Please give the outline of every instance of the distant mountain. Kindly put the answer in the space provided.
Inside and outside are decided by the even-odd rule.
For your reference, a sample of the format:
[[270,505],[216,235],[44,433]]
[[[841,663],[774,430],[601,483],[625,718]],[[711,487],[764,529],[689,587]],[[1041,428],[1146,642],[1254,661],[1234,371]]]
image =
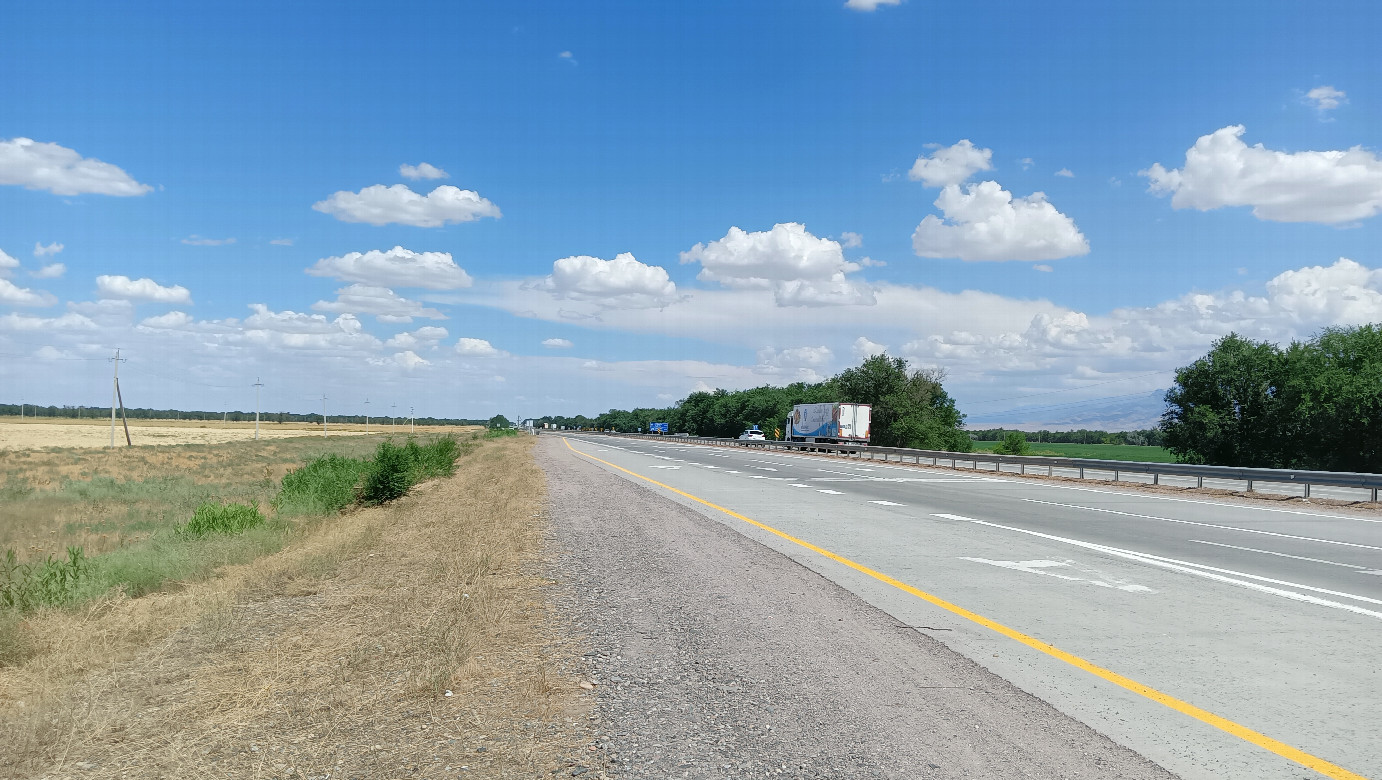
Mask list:
[[960,408],[967,414],[966,423],[967,428],[1010,428],[1022,430],[1065,430],[1084,429],[1114,431],[1146,429],[1157,425],[1165,408],[1165,389],[1158,389],[1151,392],[1065,403],[1021,406],[996,412]]

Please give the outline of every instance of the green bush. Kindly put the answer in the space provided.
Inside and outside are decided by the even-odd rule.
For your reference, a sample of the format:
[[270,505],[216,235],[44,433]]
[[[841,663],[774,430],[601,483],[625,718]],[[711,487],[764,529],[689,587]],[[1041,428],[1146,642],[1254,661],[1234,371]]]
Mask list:
[[234,535],[264,524],[265,519],[256,505],[205,503],[198,507],[193,516],[187,523],[177,529],[178,535],[186,537],[200,537],[214,533]]
[[387,441],[381,441],[366,473],[358,498],[363,504],[379,504],[396,499],[404,495],[414,482],[408,448],[418,449],[412,440],[404,448],[394,445]]
[[1005,433],[1004,441],[992,450],[995,454],[1018,455],[1026,455],[1030,453],[1031,449],[1024,433],[1015,431]]
[[489,428],[484,435],[484,439],[493,439],[507,437],[513,437],[519,434],[518,430],[511,428]]
[[354,502],[356,495],[355,489],[370,466],[368,461],[331,454],[321,456],[286,475],[283,479],[279,495],[271,502],[278,516],[301,515],[327,515],[338,511]]

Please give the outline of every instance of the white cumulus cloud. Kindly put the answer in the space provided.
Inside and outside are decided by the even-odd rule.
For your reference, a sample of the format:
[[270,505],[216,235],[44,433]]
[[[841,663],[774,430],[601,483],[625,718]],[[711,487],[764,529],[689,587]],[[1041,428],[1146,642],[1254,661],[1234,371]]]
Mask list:
[[927,215],[913,233],[913,249],[920,257],[955,258],[970,261],[1049,260],[1086,254],[1089,250],[1088,242],[1070,217],[1058,211],[1038,192],[1024,198],[1016,198],[993,180],[961,188],[956,184],[944,188],[935,203],[944,216]]
[[379,286],[417,287],[440,290],[466,288],[473,284],[472,278],[454,262],[450,253],[440,252],[413,252],[398,245],[388,251],[372,250],[364,253],[354,252],[322,259],[306,270],[307,274]]
[[1069,168],[1063,168],[1057,171],[1056,171],[1054,175],[1059,177],[1074,178],[1074,174]]
[[389,317],[392,322],[409,321],[415,317],[435,319],[447,319],[443,313],[413,300],[405,298],[385,287],[359,284],[353,284],[336,291],[337,301],[318,301],[312,305],[313,310],[339,313],[366,314]]
[[853,343],[851,347],[852,354],[857,361],[862,361],[875,355],[886,354],[888,350],[886,346],[872,341],[860,335]]
[[182,329],[193,323],[193,318],[187,313],[175,310],[162,315],[145,318],[139,325],[147,328],[160,329]]
[[631,253],[620,253],[612,261],[589,256],[574,256],[559,259],[553,263],[553,273],[541,281],[540,286],[559,298],[589,301],[608,308],[662,308],[676,301],[677,295],[676,287],[663,267],[639,263]]
[[1235,124],[1199,138],[1187,152],[1183,169],[1167,169],[1158,163],[1139,173],[1150,180],[1149,190],[1156,194],[1170,194],[1173,209],[1191,208],[1204,211],[1227,206],[1250,206],[1258,219],[1285,222],[1313,222],[1336,224],[1372,217],[1382,210],[1382,161],[1374,153],[1357,146],[1345,151],[1306,151],[1290,153],[1266,149],[1260,143],[1249,148],[1241,139],[1246,127]]
[[234,244],[237,240],[231,236],[231,238],[217,239],[204,237],[194,234],[186,238],[181,239],[181,243],[192,246],[220,246]]
[[471,222],[485,217],[498,218],[502,216],[497,206],[474,191],[460,189],[450,185],[439,186],[424,197],[401,183],[392,186],[376,185],[364,188],[360,192],[338,191],[328,198],[313,205],[314,210],[331,215],[342,221],[383,225],[393,223],[422,227],[439,227],[451,223]]
[[787,382],[818,382],[824,378],[818,369],[823,369],[834,359],[833,353],[827,346],[815,346],[784,349],[780,351],[770,347],[759,350],[757,354],[758,363],[753,369],[755,373],[777,377]]
[[856,248],[862,246],[863,242],[863,236],[857,232],[845,231],[841,235],[841,245],[845,248]]
[[43,265],[40,269],[30,273],[34,278],[49,279],[60,278],[65,274],[66,268],[65,264],[58,262]]
[[20,267],[20,262],[15,258],[0,249],[0,278],[7,277],[12,270]]
[[58,195],[99,194],[117,196],[139,196],[151,191],[152,187],[138,182],[117,166],[92,158],[84,158],[77,152],[54,143],[42,143],[21,137],[8,140],[0,140],[0,184],[17,185],[33,190],[46,190]]
[[160,285],[148,278],[134,280],[122,275],[102,275],[97,277],[97,291],[104,298],[177,304],[184,303],[191,303],[190,293],[188,289],[179,285],[167,286]]
[[975,147],[968,139],[963,139],[950,147],[939,147],[928,157],[918,157],[908,174],[909,179],[920,182],[929,187],[942,187],[962,183],[978,171],[991,170],[992,150]]
[[91,331],[96,329],[98,325],[89,318],[73,311],[54,318],[47,318],[15,313],[0,316],[0,330],[7,331],[33,332],[76,331]]
[[569,340],[561,338],[550,338],[542,341],[542,346],[551,349],[569,349],[575,345]]
[[431,363],[410,350],[406,350],[394,354],[393,359],[396,364],[408,370],[431,365]]
[[772,289],[778,306],[870,305],[875,302],[873,289],[866,284],[848,279],[846,275],[859,270],[862,265],[845,260],[840,242],[815,236],[799,223],[780,223],[768,231],[748,232],[732,226],[723,238],[707,243],[700,243],[679,255],[682,264],[697,262],[702,266],[697,279],[718,282],[728,288]]
[[426,162],[422,162],[415,166],[406,164],[400,165],[399,170],[400,175],[408,179],[412,180],[429,179],[427,180],[448,178],[449,174],[445,171]]
[[15,306],[34,307],[46,307],[54,304],[58,301],[53,295],[44,291],[35,291],[28,288],[21,288],[6,279],[0,278],[0,304]]
[[1329,85],[1321,85],[1310,90],[1306,93],[1305,98],[1307,103],[1322,113],[1326,111],[1338,108],[1341,104],[1348,103],[1346,93]]
[[45,257],[55,255],[63,251],[65,247],[62,243],[53,242],[46,246],[36,241],[33,253],[34,257]]
[[425,326],[411,332],[400,332],[384,343],[386,347],[410,350],[432,348],[449,335],[445,328],[434,326]]
[[506,354],[494,347],[488,340],[467,337],[463,337],[458,340],[454,348],[457,353],[464,356],[477,357],[497,357]]

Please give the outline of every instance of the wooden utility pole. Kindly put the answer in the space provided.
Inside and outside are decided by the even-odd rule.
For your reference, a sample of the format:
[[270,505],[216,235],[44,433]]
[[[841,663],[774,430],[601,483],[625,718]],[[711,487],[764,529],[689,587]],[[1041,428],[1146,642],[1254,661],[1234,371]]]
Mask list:
[[262,388],[263,384],[257,376],[255,385],[256,391],[256,405],[255,428],[255,441],[259,439],[260,405],[260,388]]
[[323,409],[323,437],[326,438],[327,436],[327,426],[326,405],[327,397],[324,393],[322,397]]
[[120,349],[117,348],[115,357],[110,358],[114,366],[111,417],[110,447],[115,448],[115,420],[117,404],[120,410],[121,419],[123,423],[128,446],[132,446],[129,435],[127,422],[118,383],[118,365],[125,360],[120,357]]

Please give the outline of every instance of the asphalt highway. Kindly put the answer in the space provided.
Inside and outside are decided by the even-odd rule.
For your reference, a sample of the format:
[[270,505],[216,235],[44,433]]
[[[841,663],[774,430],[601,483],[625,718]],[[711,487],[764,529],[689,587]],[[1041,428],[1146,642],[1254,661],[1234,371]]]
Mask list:
[[813,569],[898,619],[900,626],[922,631],[1109,737],[1186,778],[1382,777],[1382,662],[1382,521],[1295,507],[1246,506],[1194,497],[1139,494],[1109,486],[1081,485],[805,455],[624,438],[570,436],[568,444],[600,466],[725,524]]

